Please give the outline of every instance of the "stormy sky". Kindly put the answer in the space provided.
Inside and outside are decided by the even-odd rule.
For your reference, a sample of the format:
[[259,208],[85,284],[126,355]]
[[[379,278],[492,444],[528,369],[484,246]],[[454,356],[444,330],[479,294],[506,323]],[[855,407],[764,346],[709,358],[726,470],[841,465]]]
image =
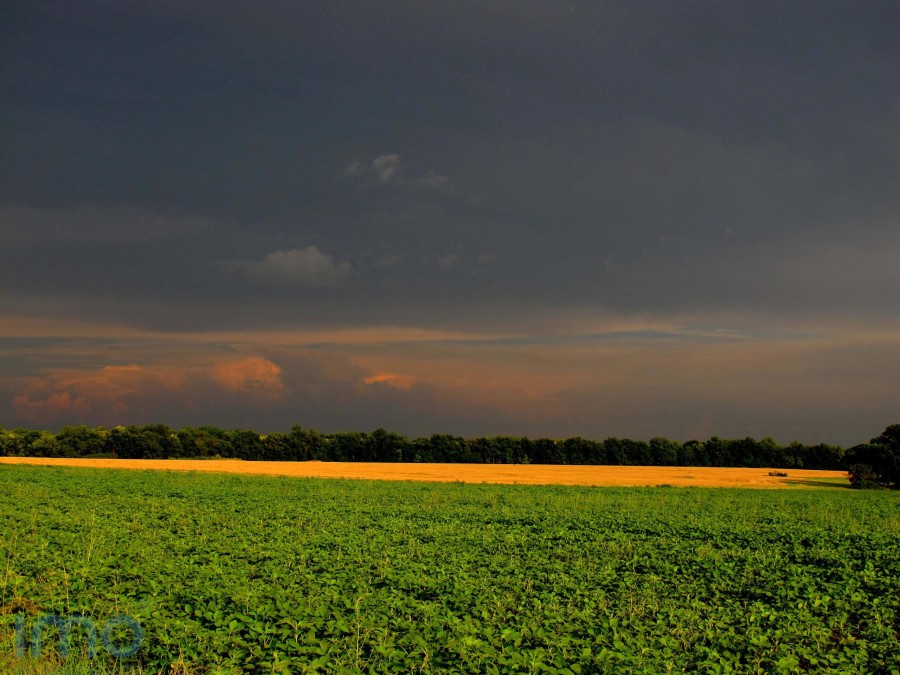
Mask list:
[[751,436],[849,445],[867,440],[900,417],[900,6],[895,2],[641,2],[526,0],[256,2],[147,0],[13,1],[3,2],[0,50],[0,425],[56,429],[71,423],[205,425],[287,431],[294,424],[323,431],[388,429],[413,436],[431,434],[697,438]]

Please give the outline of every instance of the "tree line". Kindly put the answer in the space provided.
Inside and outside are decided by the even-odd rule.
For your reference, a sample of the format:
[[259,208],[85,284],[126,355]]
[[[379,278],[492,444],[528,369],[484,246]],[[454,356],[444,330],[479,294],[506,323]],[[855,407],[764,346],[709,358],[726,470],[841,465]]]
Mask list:
[[801,468],[810,469],[847,470],[846,453],[842,447],[823,444],[808,445],[795,442],[782,446],[770,438],[726,440],[714,436],[705,441],[693,440],[683,443],[656,436],[648,442],[617,438],[595,441],[576,436],[564,440],[507,436],[464,438],[443,433],[412,439],[390,431],[321,433],[295,425],[290,432],[263,434],[245,429],[226,430],[209,426],[174,429],[161,424],[143,426],[91,427],[83,425],[64,426],[58,433],[20,428],[5,430],[0,426],[0,456],[99,457],[149,459],[182,458],[232,458],[256,461],[432,462],[441,463],[634,465]]

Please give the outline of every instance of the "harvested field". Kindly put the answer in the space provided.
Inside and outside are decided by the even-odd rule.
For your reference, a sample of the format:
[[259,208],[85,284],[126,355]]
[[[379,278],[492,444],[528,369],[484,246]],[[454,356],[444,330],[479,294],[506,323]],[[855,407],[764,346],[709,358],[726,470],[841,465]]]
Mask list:
[[777,470],[787,473],[787,477],[769,476],[770,468],[728,468],[694,467],[534,465],[318,462],[251,462],[231,459],[213,460],[157,460],[2,457],[0,463],[102,468],[211,472],[330,478],[512,484],[546,484],[592,486],[644,486],[774,488],[789,488],[807,485],[842,487],[849,484],[845,472],[795,469]]

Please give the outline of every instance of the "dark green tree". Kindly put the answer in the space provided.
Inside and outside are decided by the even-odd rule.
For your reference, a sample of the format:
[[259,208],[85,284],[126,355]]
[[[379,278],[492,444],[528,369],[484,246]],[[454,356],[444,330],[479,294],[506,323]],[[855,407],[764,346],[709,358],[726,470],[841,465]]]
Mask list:
[[56,436],[48,431],[40,431],[39,436],[30,443],[29,449],[29,453],[34,456],[41,457],[52,457],[75,456],[59,443]]
[[622,465],[627,463],[627,457],[623,446],[623,442],[619,439],[611,436],[603,441],[604,454],[607,464],[612,465]]
[[894,424],[889,426],[877,437],[871,440],[870,443],[876,443],[882,445],[891,449],[895,455],[900,453],[900,424]]
[[672,466],[677,464],[681,448],[679,443],[660,437],[655,437],[650,440],[649,447],[652,460],[652,464],[660,466]]
[[868,487],[877,486],[900,489],[900,423],[887,427],[883,433],[868,443],[855,446],[847,451],[845,458],[851,483],[855,487]]
[[263,437],[255,431],[243,429],[237,429],[225,432],[225,437],[231,449],[228,456],[245,460],[261,460],[263,453]]
[[11,431],[7,431],[5,440],[6,452],[9,456],[40,456],[36,450],[32,450],[31,445],[36,441],[42,437],[39,431],[17,427]]
[[434,434],[429,438],[432,450],[433,461],[456,463],[478,462],[478,460],[469,454],[469,448],[463,438],[454,436],[447,434]]
[[337,432],[328,435],[325,454],[321,459],[328,461],[354,462],[363,461],[374,461],[374,457],[370,452],[370,448],[368,440],[368,434],[361,432]]
[[290,433],[285,436],[283,445],[285,449],[284,459],[292,461],[307,461],[311,459],[321,459],[313,454],[313,445],[317,450],[320,443],[318,433],[306,430],[299,425],[294,425]]
[[678,465],[683,466],[700,466],[702,463],[702,458],[705,457],[705,450],[703,442],[692,439],[681,445],[679,452]]
[[102,427],[92,429],[84,425],[72,425],[63,427],[56,435],[56,439],[64,456],[71,457],[82,457],[107,453],[107,442],[108,432]]
[[265,461],[288,461],[292,458],[289,455],[289,435],[277,432],[259,436],[261,439],[260,455],[257,459]]
[[639,466],[648,466],[653,464],[653,460],[649,444],[643,441],[637,441],[630,439],[621,439],[619,442],[625,457],[625,464]]
[[569,463],[565,444],[557,440],[544,438],[536,441],[533,443],[534,453],[533,462],[539,464],[549,464],[556,465]]
[[424,437],[418,437],[410,442],[408,461],[419,463],[429,463],[435,461],[433,455],[433,449],[429,439]]

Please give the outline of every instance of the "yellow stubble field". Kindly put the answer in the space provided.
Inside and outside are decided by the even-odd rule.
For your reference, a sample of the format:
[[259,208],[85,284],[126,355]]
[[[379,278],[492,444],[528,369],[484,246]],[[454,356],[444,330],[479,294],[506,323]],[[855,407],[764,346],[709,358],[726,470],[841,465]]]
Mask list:
[[[141,470],[193,471],[302,477],[510,484],[543,484],[593,486],[638,486],[784,488],[832,484],[836,487],[848,484],[846,472],[796,469],[688,467],[544,465],[389,463],[324,462],[275,462],[265,461],[253,462],[231,459],[193,460],[159,460],[2,457],[0,463]],[[773,471],[787,473],[788,477],[768,475]]]

